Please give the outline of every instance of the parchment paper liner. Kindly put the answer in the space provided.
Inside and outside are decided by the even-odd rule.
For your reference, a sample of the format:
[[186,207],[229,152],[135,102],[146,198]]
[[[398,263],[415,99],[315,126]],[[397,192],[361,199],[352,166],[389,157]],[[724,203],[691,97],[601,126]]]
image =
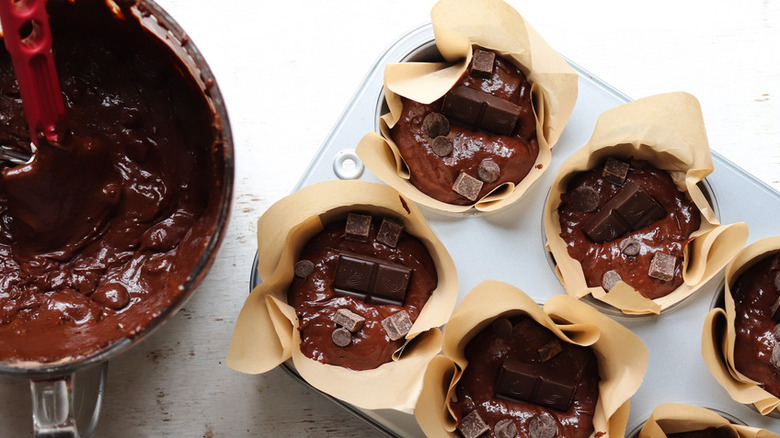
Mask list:
[[688,432],[702,430],[711,427],[726,427],[737,433],[740,438],[760,438],[779,437],[774,433],[766,430],[739,424],[731,424],[729,420],[710,410],[702,407],[673,403],[658,405],[640,432],[637,438],[665,438],[668,434]]
[[[374,133],[367,134],[358,145],[357,154],[367,167],[380,179],[417,203],[445,212],[462,212],[474,207],[480,211],[498,210],[521,198],[524,193],[548,168],[551,158],[551,149],[559,138],[573,110],[577,96],[578,77],[574,71],[513,8],[500,0],[441,0],[433,7],[431,15],[437,46],[447,63],[422,62],[391,64],[385,68],[385,96],[390,112],[382,116],[380,121],[381,135]],[[456,83],[470,62],[472,45],[490,49],[511,60],[524,72],[531,83],[536,118],[539,154],[529,174],[516,185],[511,183],[500,186],[472,205],[463,206],[444,203],[425,194],[411,184],[409,170],[390,135],[390,130],[400,118],[402,109],[401,96],[427,104],[441,97]]]
[[[658,313],[692,294],[719,272],[745,244],[748,232],[745,222],[722,226],[697,184],[714,170],[702,115],[698,100],[690,94],[678,92],[649,97],[628,103],[602,113],[598,120],[592,136],[588,143],[563,163],[551,187],[544,213],[544,223],[547,245],[556,262],[556,273],[569,295],[580,298],[588,294],[629,314]],[[700,211],[702,219],[700,229],[690,236],[694,240],[686,246],[683,264],[683,284],[666,296],[652,300],[646,298],[622,280],[608,293],[600,286],[588,288],[580,262],[569,256],[565,242],[560,236],[561,231],[558,213],[560,198],[571,178],[578,173],[592,169],[608,156],[643,159],[668,172],[679,190],[686,192]]]
[[725,308],[715,308],[710,311],[705,321],[702,339],[702,355],[711,373],[735,401],[746,404],[753,404],[762,415],[767,415],[780,406],[780,399],[765,390],[755,381],[736,370],[734,363],[735,323],[736,316],[735,305],[731,292],[731,287],[742,273],[760,261],[780,251],[780,235],[760,240],[748,246],[738,253],[732,262],[726,267],[724,302]]
[[562,341],[592,348],[597,356],[600,377],[599,396],[594,417],[594,435],[601,430],[608,433],[603,436],[624,437],[629,411],[629,399],[640,386],[646,370],[648,358],[648,350],[640,339],[628,329],[584,303],[565,295],[557,295],[547,301],[543,309],[522,291],[506,283],[495,281],[486,281],[474,288],[457,307],[445,330],[443,344],[443,356],[438,356],[431,361],[426,372],[424,383],[414,414],[427,437],[457,437],[455,420],[449,410],[447,401],[454,397],[455,387],[468,363],[464,356],[465,346],[475,335],[499,317],[525,313],[557,335]]
[[[441,334],[438,328],[446,322],[454,307],[458,291],[455,265],[447,251],[414,205],[390,187],[356,180],[348,181],[334,180],[309,186],[275,203],[258,219],[258,271],[263,282],[252,291],[238,317],[226,362],[229,367],[245,373],[261,373],[271,370],[290,357],[300,376],[319,390],[359,407],[369,409],[387,408],[410,412],[418,394],[426,363],[440,351]],[[322,229],[324,224],[355,210],[381,215],[392,214],[403,221],[407,232],[422,241],[428,249],[437,269],[438,285],[407,336],[405,346],[394,354],[394,361],[366,371],[354,371],[339,366],[327,365],[305,357],[301,352],[297,318],[294,308],[287,304],[286,294],[293,277],[293,266],[304,244]]]

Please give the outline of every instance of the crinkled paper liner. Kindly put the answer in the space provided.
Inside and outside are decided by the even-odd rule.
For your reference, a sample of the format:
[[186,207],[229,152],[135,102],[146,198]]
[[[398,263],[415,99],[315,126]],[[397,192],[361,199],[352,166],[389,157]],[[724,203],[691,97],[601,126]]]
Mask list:
[[[441,333],[438,328],[446,322],[455,305],[458,292],[457,277],[454,262],[416,207],[390,187],[361,181],[346,181],[334,180],[309,186],[277,202],[266,211],[258,221],[258,271],[263,282],[250,293],[237,320],[226,363],[229,367],[244,373],[262,373],[270,370],[290,358],[301,377],[321,391],[359,407],[369,409],[387,408],[410,412],[418,395],[425,366],[440,350]],[[393,215],[403,220],[405,231],[423,242],[434,261],[438,277],[438,284],[407,336],[405,345],[395,353],[392,361],[372,370],[356,371],[337,366],[323,364],[301,354],[297,314],[287,302],[286,295],[294,276],[294,264],[303,246],[329,222],[356,210],[377,215]]]
[[[677,92],[654,96],[631,102],[605,112],[600,115],[590,141],[563,163],[551,187],[544,213],[544,223],[547,245],[556,262],[556,273],[569,295],[579,298],[589,295],[619,309],[626,314],[656,314],[687,297],[703,286],[723,268],[746,243],[748,232],[746,223],[721,225],[703,193],[697,184],[714,170],[700,106],[696,98],[687,93]],[[560,236],[561,231],[558,210],[561,196],[571,178],[578,173],[592,169],[608,156],[647,160],[656,167],[668,172],[679,190],[684,191],[700,210],[702,220],[699,230],[691,235],[692,241],[687,245],[683,262],[683,284],[666,296],[652,300],[643,296],[629,285],[621,281],[608,293],[600,286],[588,288],[580,262],[569,256],[566,243]]]
[[763,389],[760,384],[736,370],[734,363],[735,327],[735,304],[731,294],[731,287],[743,272],[760,261],[780,251],[780,235],[760,240],[748,246],[738,253],[726,270],[724,301],[725,308],[715,308],[710,311],[705,321],[702,338],[702,354],[707,365],[715,379],[721,384],[735,401],[746,404],[753,404],[762,415],[768,414],[780,406],[780,399]]
[[[387,65],[385,71],[385,96],[390,112],[382,116],[380,123],[382,134],[370,133],[361,140],[357,148],[357,154],[368,168],[379,178],[415,202],[441,211],[457,213],[467,211],[473,207],[480,211],[493,211],[504,207],[521,198],[526,191],[548,168],[551,160],[551,150],[560,136],[573,110],[577,97],[578,76],[573,70],[512,7],[500,0],[441,0],[434,7],[431,14],[437,47],[447,62],[412,62]],[[503,184],[472,205],[463,206],[444,203],[425,194],[411,184],[409,170],[390,135],[390,130],[400,118],[402,109],[401,96],[426,104],[435,101],[451,89],[465,71],[471,59],[471,45],[490,49],[511,60],[524,72],[531,83],[538,134],[539,154],[529,174],[521,182]]]
[[499,317],[525,313],[557,335],[562,341],[592,348],[597,356],[600,379],[599,396],[593,421],[595,435],[605,431],[605,436],[624,437],[629,411],[629,399],[641,385],[647,366],[648,351],[641,339],[623,326],[584,303],[566,295],[557,295],[547,301],[543,309],[522,291],[506,283],[495,281],[486,281],[474,288],[457,307],[445,330],[443,344],[443,356],[438,356],[431,361],[426,372],[423,387],[415,411],[415,415],[420,426],[428,437],[455,437],[456,421],[450,410],[448,400],[455,398],[455,387],[468,363],[464,355],[465,346],[478,333]]
[[701,430],[711,427],[726,427],[737,433],[740,438],[775,438],[779,436],[772,432],[754,427],[731,423],[725,418],[714,412],[702,407],[673,403],[658,405],[639,433],[638,438],[665,438],[669,434],[689,432]]

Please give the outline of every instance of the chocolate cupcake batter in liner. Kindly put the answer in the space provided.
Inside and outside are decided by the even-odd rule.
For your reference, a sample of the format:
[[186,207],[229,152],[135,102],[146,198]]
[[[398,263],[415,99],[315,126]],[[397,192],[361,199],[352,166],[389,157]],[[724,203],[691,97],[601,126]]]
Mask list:
[[[380,122],[382,135],[370,133],[363,138],[357,148],[357,154],[368,168],[383,181],[413,201],[437,210],[458,213],[474,208],[479,211],[491,211],[500,209],[518,200],[549,166],[551,159],[551,149],[560,137],[576,102],[578,77],[571,67],[559,56],[513,8],[499,0],[491,0],[476,3],[468,0],[442,0],[434,6],[431,14],[437,48],[447,62],[412,62],[387,65],[385,72],[385,98],[390,112],[382,116]],[[502,183],[471,205],[458,205],[442,202],[424,193],[411,183],[411,171],[389,133],[399,121],[403,107],[402,97],[424,104],[430,104],[443,96],[457,83],[471,62],[473,46],[488,49],[515,64],[525,74],[530,84],[535,117],[539,153],[529,171],[522,180]]]
[[[441,333],[438,328],[446,322],[454,308],[458,293],[457,273],[452,258],[414,205],[395,190],[384,185],[355,180],[348,181],[334,180],[319,183],[305,188],[275,203],[258,221],[258,270],[262,283],[251,292],[238,318],[226,362],[229,367],[241,372],[254,374],[267,372],[290,358],[303,379],[321,391],[359,407],[367,409],[394,409],[411,413],[420,389],[425,366],[441,349]],[[295,308],[288,304],[288,291],[295,277],[294,268],[301,251],[310,239],[324,229],[326,225],[356,211],[378,216],[392,216],[402,221],[406,232],[423,243],[434,263],[438,280],[437,286],[415,320],[402,345],[392,356],[392,360],[373,369],[358,371],[345,367],[325,364],[303,355],[298,317]]]
[[[678,92],[649,97],[626,104],[605,112],[599,117],[593,134],[588,143],[563,163],[550,189],[544,214],[546,245],[556,262],[556,273],[569,295],[580,299],[588,294],[628,314],[656,314],[689,296],[703,286],[721,270],[744,245],[747,239],[747,227],[745,223],[721,225],[703,193],[697,184],[714,170],[700,107],[696,98],[686,93]],[[683,284],[664,296],[650,300],[621,280],[607,292],[602,286],[588,287],[581,263],[569,255],[566,243],[562,237],[558,209],[561,204],[561,195],[566,192],[569,181],[575,176],[601,165],[608,157],[626,160],[643,160],[668,173],[677,189],[685,193],[697,208],[701,216],[700,227],[690,235],[683,249],[682,272]]]
[[702,407],[676,403],[665,403],[657,406],[637,436],[637,438],[665,438],[669,436],[680,437],[698,437],[711,436],[741,438],[768,438],[779,437],[774,433],[766,430],[740,424],[735,424],[717,413]]
[[[606,432],[610,436],[624,436],[629,413],[629,399],[641,385],[647,367],[648,351],[642,341],[628,329],[584,303],[565,295],[551,297],[542,308],[522,291],[506,283],[495,281],[485,281],[469,292],[455,310],[444,332],[442,355],[433,359],[427,369],[422,390],[415,411],[417,421],[427,437],[450,437],[461,436],[457,430],[457,421],[450,403],[456,401],[456,389],[468,366],[465,349],[470,340],[500,318],[526,315],[549,331],[563,343],[589,348],[597,359],[599,381],[598,396],[592,419],[594,433],[598,436]],[[524,420],[516,420],[519,429],[526,427]],[[573,412],[560,413],[567,416]]]

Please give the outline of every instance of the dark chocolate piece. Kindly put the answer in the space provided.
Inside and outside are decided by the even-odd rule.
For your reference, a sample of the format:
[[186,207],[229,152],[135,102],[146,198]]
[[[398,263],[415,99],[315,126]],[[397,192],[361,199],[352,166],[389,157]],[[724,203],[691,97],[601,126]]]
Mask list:
[[543,365],[536,363],[526,363],[509,358],[504,361],[495,386],[495,396],[500,399],[529,402],[561,411],[566,411],[572,402],[576,386],[575,376],[569,375],[556,375],[548,371]]
[[379,229],[376,238],[377,241],[395,249],[399,239],[404,228],[403,224],[396,220],[391,218],[383,218]]
[[485,78],[492,78],[495,60],[495,53],[493,52],[480,49],[476,49],[473,54],[472,59],[470,74],[472,77]]
[[443,114],[433,112],[426,115],[422,123],[422,131],[428,136],[432,138],[436,138],[440,136],[446,136],[450,130],[450,124],[448,119]]
[[641,245],[639,241],[635,239],[631,238],[626,238],[619,243],[619,247],[622,253],[626,256],[633,257],[639,254],[641,249]]
[[665,281],[673,280],[678,257],[664,253],[656,253],[651,260],[648,274],[650,277]]
[[431,145],[431,149],[436,155],[440,157],[444,157],[448,156],[452,153],[453,149],[453,145],[452,140],[445,136],[438,136],[432,140]]
[[346,329],[350,332],[353,333],[361,329],[365,322],[365,318],[345,308],[341,308],[334,314],[333,319],[334,323]]
[[776,290],[780,291],[780,272],[778,272],[775,276],[774,281],[774,285]]
[[597,209],[599,204],[600,198],[599,193],[593,188],[589,186],[580,186],[573,191],[568,201],[572,208],[581,212],[591,212]]
[[608,210],[603,208],[587,222],[582,227],[583,232],[596,243],[601,243],[614,240],[626,234],[629,230],[629,225],[617,214],[612,210]]
[[483,159],[480,163],[478,170],[478,175],[481,180],[486,183],[493,183],[499,178],[500,174],[500,166],[491,159]]
[[621,186],[624,185],[630,167],[629,163],[624,162],[611,157],[606,160],[602,173],[602,177],[607,181],[613,184]]
[[483,184],[483,182],[463,172],[461,172],[455,181],[452,187],[452,190],[462,196],[471,201],[476,201]]
[[498,337],[507,338],[511,336],[513,330],[513,326],[510,320],[506,317],[502,317],[494,321],[491,325],[492,329]]
[[563,348],[559,340],[555,339],[545,344],[537,350],[541,361],[545,362],[553,358],[562,352]]
[[344,328],[336,328],[332,333],[332,340],[334,344],[340,347],[345,347],[351,344],[352,340],[352,335],[350,331]]
[[776,343],[773,347],[770,359],[770,364],[776,368],[774,369],[780,370],[780,344]]
[[380,322],[387,333],[388,337],[393,341],[403,338],[407,335],[413,324],[407,311],[402,310],[388,317]]
[[463,85],[459,85],[450,90],[445,96],[442,107],[442,113],[452,119],[468,126],[477,128],[500,135],[508,135],[512,134],[522,111],[518,105],[480,90],[473,89]]
[[780,323],[780,297],[779,297],[772,306],[771,311],[771,319],[776,323]]
[[614,270],[610,270],[605,272],[602,278],[602,286],[605,291],[609,292],[618,282],[622,280],[622,278],[618,272]]
[[309,260],[300,260],[295,264],[294,269],[294,275],[300,278],[306,278],[314,272],[315,267],[314,263]]
[[373,303],[402,305],[405,297],[412,270],[405,266],[398,264],[393,264],[374,258],[353,254],[339,254],[336,271],[333,281],[333,289],[336,295],[343,295]]
[[462,418],[458,425],[458,429],[464,438],[476,438],[489,431],[489,427],[481,417],[478,412],[475,410]]
[[613,240],[622,236],[630,230],[638,230],[664,217],[666,212],[660,204],[635,183],[627,181],[624,187],[593,215],[583,226],[583,232],[595,242],[600,243]]
[[558,429],[556,420],[548,412],[544,412],[539,415],[533,417],[529,422],[529,430],[530,438],[555,438],[558,434]]
[[780,324],[776,324],[773,328],[772,333],[775,339],[779,341],[780,341]]
[[372,219],[370,215],[366,215],[353,213],[350,213],[347,218],[345,229],[345,234],[347,239],[350,240],[362,242],[367,242],[369,236]]
[[512,419],[507,418],[501,420],[495,424],[493,432],[496,438],[517,438],[518,434],[518,430],[516,424]]

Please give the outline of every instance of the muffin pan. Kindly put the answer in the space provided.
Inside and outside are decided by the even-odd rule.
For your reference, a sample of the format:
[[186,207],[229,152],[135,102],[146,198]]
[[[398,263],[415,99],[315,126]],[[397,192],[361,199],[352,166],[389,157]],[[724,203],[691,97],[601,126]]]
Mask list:
[[[516,286],[540,304],[556,294],[566,294],[550,265],[540,224],[549,188],[561,163],[590,139],[597,118],[604,111],[632,100],[577,65],[571,64],[579,75],[579,95],[575,109],[557,145],[553,148],[551,168],[535,183],[520,201],[497,212],[452,214],[438,212],[422,207],[423,214],[451,254],[457,266],[461,296],[485,280],[500,280]],[[701,356],[701,338],[704,320],[723,281],[722,271],[690,297],[659,315],[630,317],[614,312],[604,312],[640,336],[650,351],[648,367],[642,386],[632,398],[627,431],[635,430],[659,404],[675,402],[702,406],[724,413],[735,421],[779,432],[780,420],[759,415],[753,408],[734,401],[711,375]],[[389,63],[423,59],[430,60],[437,57],[432,28],[430,24],[415,29],[402,37],[382,54],[363,82],[298,184],[295,190],[320,181],[338,178],[357,178],[368,181],[379,182],[362,164],[352,150],[366,133],[378,130],[378,116],[384,112],[383,80],[384,66]],[[776,218],[765,213],[780,208],[780,193],[717,154],[713,152],[714,172],[705,179],[708,194],[715,202],[721,223],[747,222],[750,231],[748,243],[779,233]],[[334,399],[332,400],[390,436],[411,437],[424,436],[411,415],[395,411],[374,411],[359,409]],[[253,266],[251,288],[259,279]],[[297,376],[291,366],[284,364],[292,375]]]

